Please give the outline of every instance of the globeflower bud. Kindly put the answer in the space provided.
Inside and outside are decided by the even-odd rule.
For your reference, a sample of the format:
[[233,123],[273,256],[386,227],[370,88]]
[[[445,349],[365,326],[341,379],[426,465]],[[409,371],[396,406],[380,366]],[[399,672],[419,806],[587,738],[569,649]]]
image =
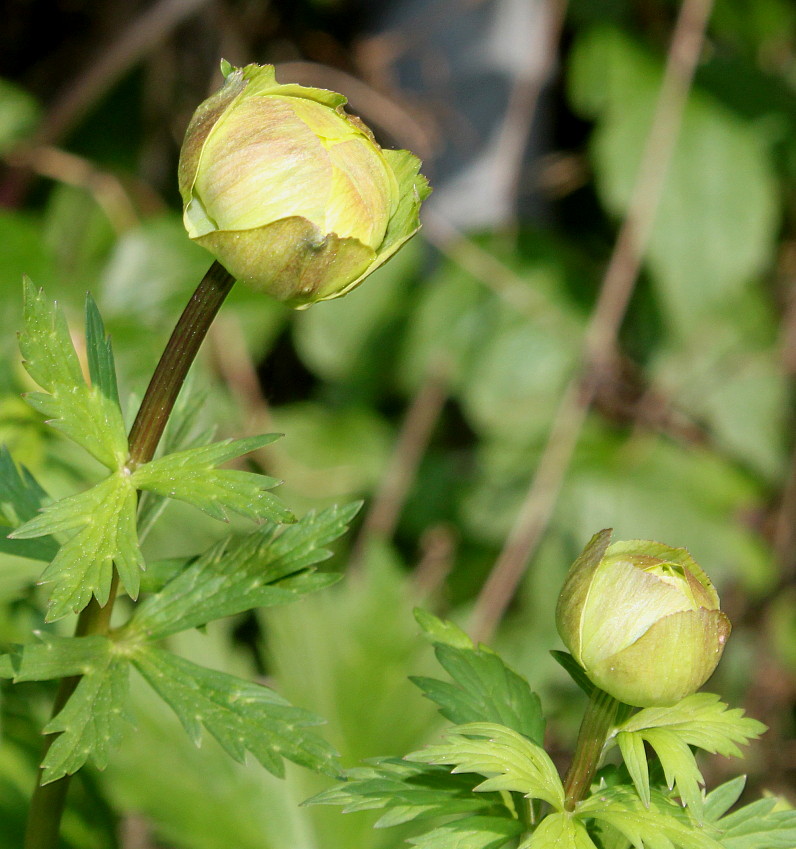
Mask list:
[[719,598],[710,580],[685,549],[670,547],[654,541],[622,541],[609,546],[611,530],[604,530],[595,535],[570,569],[557,603],[556,620],[558,631],[568,649],[594,684],[620,701],[638,707],[669,706],[694,692],[710,677],[719,662],[732,625],[719,608]]
[[362,121],[344,112],[345,96],[329,91],[276,82],[273,66],[249,65],[238,70],[223,62],[225,85],[197,108],[187,130],[180,157],[179,186],[184,204],[184,223],[190,237],[211,252],[234,277],[297,308],[345,294],[388,259],[419,229],[419,206],[430,191],[417,158],[407,151],[382,150]]

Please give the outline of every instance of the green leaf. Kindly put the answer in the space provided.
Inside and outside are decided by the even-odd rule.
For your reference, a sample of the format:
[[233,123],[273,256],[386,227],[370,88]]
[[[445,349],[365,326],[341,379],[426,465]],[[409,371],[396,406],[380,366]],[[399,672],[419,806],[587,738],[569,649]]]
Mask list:
[[85,313],[86,339],[87,346],[86,350],[91,384],[105,397],[119,406],[119,400],[116,373],[110,337],[106,335],[104,325],[96,304],[89,293],[86,297]]
[[411,838],[407,841],[420,849],[473,849],[498,849],[522,833],[522,826],[517,820],[499,817],[476,816],[457,820],[444,825],[418,837]]
[[16,529],[11,537],[25,539],[50,534],[69,533],[73,534],[61,547],[54,559],[42,574],[41,583],[54,583],[48,606],[47,620],[52,621],[69,613],[81,611],[94,595],[102,606],[107,602],[115,563],[122,585],[131,597],[137,598],[143,561],[138,544],[136,529],[136,494],[129,475],[119,471],[87,491],[62,499],[47,507],[37,516]]
[[26,681],[41,681],[71,676],[89,674],[108,666],[110,660],[112,645],[108,638],[102,636],[60,637],[41,632],[35,632],[39,642],[16,647],[12,653],[3,656],[3,666],[0,670],[0,677],[12,678],[15,683]]
[[616,740],[641,799],[649,805],[649,779],[642,745],[645,741],[654,749],[664,770],[667,785],[670,789],[676,786],[678,794],[696,817],[701,822],[703,798],[698,784],[705,784],[689,745],[727,756],[742,756],[738,745],[758,736],[765,730],[765,725],[744,715],[741,709],[730,709],[713,694],[697,693],[687,697],[673,707],[645,708],[620,724]]
[[796,843],[796,809],[777,810],[777,800],[773,798],[764,798],[751,803],[716,821],[715,825],[721,830],[720,842],[724,849],[791,849]]
[[100,770],[107,766],[109,751],[118,741],[128,717],[125,710],[129,678],[129,664],[126,658],[120,657],[108,651],[106,664],[83,672],[77,687],[65,706],[44,728],[44,734],[61,732],[51,745],[42,763],[43,771],[42,780],[45,784],[77,771],[84,765],[89,757]]
[[567,813],[552,813],[544,818],[528,840],[522,843],[520,849],[597,849],[584,825]]
[[671,849],[676,846],[685,849],[720,849],[720,845],[703,828],[687,819],[683,809],[658,792],[652,793],[650,807],[646,808],[643,803],[629,787],[604,787],[576,807],[575,816],[583,820],[593,819],[620,832],[638,849]]
[[463,632],[451,623],[443,623],[426,613],[417,619],[434,643],[436,658],[453,679],[454,683],[423,677],[410,678],[429,698],[440,706],[440,712],[444,717],[457,724],[473,722],[491,722],[506,726],[540,744],[544,734],[544,722],[539,698],[530,688],[526,680],[508,667],[499,656],[483,645],[475,648]]
[[484,722],[461,725],[447,734],[445,743],[434,745],[406,756],[407,761],[436,764],[455,764],[454,773],[475,772],[487,778],[474,789],[478,791],[506,791],[519,792],[528,797],[542,799],[558,810],[564,810],[564,790],[554,764],[543,748],[512,729],[497,724]]
[[551,650],[550,655],[561,665],[574,681],[587,696],[591,696],[595,686],[588,677],[583,669],[577,662],[572,655],[567,652],[556,650]]
[[453,776],[444,768],[410,763],[396,759],[380,759],[371,765],[346,771],[346,781],[310,798],[305,804],[343,805],[343,813],[378,809],[386,811],[375,824],[375,828],[391,827],[410,821],[493,809],[500,796],[487,794],[473,795],[473,778],[466,776]]
[[199,666],[172,654],[150,646],[139,646],[132,656],[133,662],[152,687],[175,712],[192,740],[198,745],[201,738],[201,726],[205,727],[233,759],[243,763],[247,749],[268,771],[281,778],[284,774],[283,758],[331,776],[340,776],[334,751],[327,742],[304,728],[321,724],[322,720],[306,711],[293,706],[269,688]]
[[[18,469],[5,446],[0,446],[0,525],[6,525],[14,528],[37,514],[47,499],[47,495],[28,470],[24,467]],[[46,536],[32,540],[17,540],[8,538],[3,533],[0,537],[0,551],[36,560],[51,561],[58,551],[58,544],[52,537]]]
[[432,643],[446,645],[463,650],[472,651],[474,647],[472,640],[459,626],[452,622],[440,619],[429,612],[420,608],[415,608],[414,615],[416,620]]
[[707,821],[714,822],[727,812],[738,800],[746,784],[746,776],[741,775],[724,783],[706,795],[704,807],[704,814]]
[[43,770],[42,783],[48,783],[80,769],[90,756],[99,769],[106,767],[110,748],[116,743],[123,727],[129,670],[128,660],[118,654],[114,643],[105,636],[60,637],[38,632],[39,642],[17,647],[12,654],[0,657],[0,677],[13,678],[14,682],[47,680],[69,676],[81,676],[76,688],[64,707],[44,728],[44,734],[60,733],[49,748],[42,764]]
[[117,399],[105,393],[115,384],[112,356],[95,308],[87,306],[87,312],[91,317],[88,344],[98,385],[89,386],[85,382],[62,309],[46,302],[42,290],[37,291],[29,279],[25,280],[24,327],[18,339],[26,370],[45,392],[28,394],[27,399],[33,407],[51,419],[49,423],[85,449],[112,471],[123,468],[128,456],[126,431]]
[[137,607],[129,626],[133,632],[144,633],[151,639],[159,639],[189,628],[202,626],[215,619],[232,615],[257,607],[266,607],[290,602],[304,594],[329,585],[337,580],[336,575],[314,573],[310,567],[330,556],[330,552],[323,547],[343,534],[360,505],[353,504],[343,508],[333,508],[317,513],[310,513],[294,525],[279,529],[271,525],[260,528],[250,535],[217,545],[171,581],[158,593],[146,599]]
[[141,466],[132,474],[132,482],[138,488],[189,503],[216,519],[227,521],[227,511],[235,512],[245,517],[259,520],[264,519],[280,522],[295,521],[293,515],[272,494],[263,491],[278,485],[278,481],[267,476],[237,470],[215,469],[216,465],[263,447],[278,438],[278,433],[250,438],[224,441],[171,454]]

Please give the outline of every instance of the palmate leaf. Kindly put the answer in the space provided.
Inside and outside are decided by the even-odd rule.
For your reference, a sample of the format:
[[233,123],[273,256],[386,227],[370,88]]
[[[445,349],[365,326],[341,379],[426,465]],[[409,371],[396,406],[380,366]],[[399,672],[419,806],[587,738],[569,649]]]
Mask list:
[[[260,488],[276,484],[271,478],[232,470],[216,470],[210,465],[252,450],[276,438],[272,435],[244,440],[228,441],[177,453],[144,465],[131,474],[125,469],[115,473],[87,491],[62,499],[47,507],[8,536],[12,539],[27,539],[63,533],[72,535],[62,545],[40,579],[42,583],[53,582],[46,618],[53,621],[69,613],[82,611],[93,595],[104,605],[109,596],[114,564],[126,593],[135,599],[139,593],[141,572],[144,567],[136,526],[137,488],[148,488],[192,503],[214,516],[225,519],[225,508],[255,518],[270,518],[276,521],[293,521],[293,516],[272,496]],[[315,578],[318,587],[323,580]]]
[[44,728],[44,734],[61,732],[51,745],[42,764],[42,783],[48,783],[80,769],[90,757],[100,770],[107,765],[108,753],[116,742],[124,726],[129,664],[126,658],[116,652],[114,643],[106,637],[96,636],[64,638],[38,634],[40,642],[18,647],[12,654],[0,657],[0,677],[12,677],[15,682],[47,680],[77,675],[81,677],[76,689],[64,707]]
[[484,776],[486,780],[473,789],[477,791],[502,791],[519,792],[527,797],[545,800],[556,810],[564,810],[564,790],[555,766],[543,748],[512,729],[492,723],[470,723],[458,726],[446,734],[446,742],[431,746],[406,756],[406,760],[412,762],[454,765],[453,773],[473,772]]
[[453,679],[454,683],[423,677],[410,678],[429,698],[440,706],[440,713],[454,723],[491,722],[506,726],[540,744],[544,734],[544,721],[539,698],[530,688],[526,680],[508,667],[500,657],[485,646],[474,647],[468,636],[455,625],[441,621],[424,611],[416,611],[416,618],[433,643],[438,661]]
[[129,677],[129,663],[125,657],[112,656],[106,667],[83,674],[74,692],[62,710],[44,728],[44,734],[61,732],[51,745],[42,763],[42,783],[50,782],[77,771],[84,765],[89,757],[100,770],[107,766],[109,752],[116,745],[128,719],[126,708]]
[[705,802],[705,819],[719,829],[719,842],[726,849],[792,849],[796,844],[796,809],[782,809],[774,798],[759,799],[729,814],[725,813],[737,800],[744,788],[745,777],[741,776],[722,785],[707,795]]
[[91,300],[87,300],[87,352],[92,381],[91,387],[84,379],[63,312],[57,306],[46,301],[43,292],[25,279],[24,325],[19,337],[19,344],[26,370],[44,392],[26,396],[31,405],[50,419],[50,423],[90,453],[112,471],[120,469],[127,460],[127,438],[116,391],[116,382],[112,353],[96,308]]
[[15,539],[27,539],[51,534],[72,533],[71,537],[62,544],[55,557],[41,576],[41,583],[53,582],[53,586],[48,604],[47,621],[53,621],[71,612],[80,612],[94,595],[102,606],[107,602],[115,563],[122,585],[131,597],[137,598],[141,571],[144,566],[138,543],[136,528],[136,493],[129,476],[121,472],[111,475],[99,484],[84,492],[62,499],[47,507],[35,517],[16,529],[10,536]]
[[566,813],[552,813],[545,817],[529,838],[521,843],[519,849],[598,849],[591,839],[584,825],[577,819]]
[[743,744],[763,733],[766,727],[756,720],[744,716],[742,709],[731,709],[714,694],[696,693],[682,700],[674,706],[643,709],[620,724],[616,739],[641,800],[648,806],[650,790],[647,761],[644,752],[644,742],[648,743],[655,751],[663,767],[668,788],[676,787],[679,795],[700,822],[702,817],[702,795],[699,785],[704,783],[689,745],[727,756],[742,756],[737,744]]
[[343,508],[336,507],[306,515],[297,524],[279,529],[267,525],[246,536],[215,546],[178,576],[167,583],[160,592],[148,598],[138,606],[128,628],[132,632],[145,634],[151,639],[160,639],[172,634],[257,607],[266,607],[293,601],[301,595],[329,585],[338,579],[337,575],[316,573],[310,568],[331,555],[325,546],[343,534],[360,505],[353,504]]
[[696,823],[688,819],[684,810],[659,792],[652,792],[648,809],[630,787],[604,787],[590,797],[577,805],[574,815],[581,820],[594,820],[620,832],[637,849],[720,849],[721,844]]
[[6,447],[0,445],[0,551],[10,554],[35,560],[50,561],[58,552],[58,544],[51,536],[45,536],[35,539],[13,539],[6,536],[2,526],[13,529],[36,515],[47,499],[47,495],[26,468],[17,469]]
[[457,820],[432,830],[421,836],[411,838],[407,841],[420,849],[500,849],[522,833],[523,827],[517,820],[506,817],[472,816]]
[[344,813],[368,810],[385,810],[384,814],[374,823],[375,828],[391,827],[411,821],[467,813],[494,814],[503,807],[499,795],[486,793],[473,795],[474,778],[466,775],[451,775],[447,768],[411,763],[396,759],[380,759],[369,766],[348,770],[345,774],[346,781],[310,798],[305,804],[341,805]]
[[255,520],[269,519],[278,522],[296,521],[291,512],[285,508],[275,496],[265,491],[279,484],[278,480],[262,475],[243,471],[214,468],[219,464],[261,448],[280,437],[277,433],[242,439],[228,440],[170,454],[141,466],[131,475],[134,487],[189,503],[214,518],[226,521],[228,512],[233,512]]
[[168,652],[144,644],[136,647],[132,655],[133,663],[152,687],[175,712],[189,736],[199,744],[203,726],[235,760],[243,763],[247,749],[268,771],[281,778],[284,774],[283,758],[331,776],[340,777],[335,751],[324,740],[306,729],[321,724],[322,720],[306,711],[293,706],[269,688],[199,666]]

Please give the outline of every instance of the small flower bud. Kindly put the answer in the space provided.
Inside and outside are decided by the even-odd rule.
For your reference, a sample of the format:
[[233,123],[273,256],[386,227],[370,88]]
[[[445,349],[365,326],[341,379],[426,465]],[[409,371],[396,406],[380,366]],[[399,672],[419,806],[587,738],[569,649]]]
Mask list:
[[569,571],[557,603],[556,622],[561,639],[595,685],[624,703],[640,707],[669,706],[694,692],[711,676],[719,661],[731,629],[729,619],[719,610],[719,598],[710,580],[685,549],[672,548],[653,541],[622,541],[609,546],[611,530],[604,530],[594,536]]
[[273,66],[249,65],[239,70],[222,62],[226,85],[198,107],[186,132],[179,163],[179,185],[184,204],[184,222],[190,237],[207,249],[238,279],[297,308],[346,294],[397,251],[419,229],[419,206],[430,190],[419,171],[420,161],[407,151],[381,150],[366,125],[343,110],[347,98],[330,91],[276,82]]

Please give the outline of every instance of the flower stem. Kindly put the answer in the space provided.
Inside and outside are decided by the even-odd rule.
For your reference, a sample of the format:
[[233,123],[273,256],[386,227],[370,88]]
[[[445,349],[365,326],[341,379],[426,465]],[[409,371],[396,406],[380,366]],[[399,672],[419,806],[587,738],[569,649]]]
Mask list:
[[[214,262],[198,286],[177,323],[151,379],[129,435],[129,457],[128,466],[131,470],[152,459],[187,373],[217,313],[236,280],[218,262]],[[70,779],[68,775],[47,784],[41,784],[41,772],[29,807],[24,849],[56,849],[59,842],[60,824]],[[94,597],[78,618],[74,636],[108,634],[112,610],[118,589],[118,574],[114,571],[108,602],[101,607]],[[80,677],[75,676],[62,679],[54,701],[52,715],[59,713],[78,685]],[[49,735],[45,738],[42,761],[56,736]]]
[[599,764],[606,741],[615,722],[620,703],[613,697],[595,687],[592,693],[581,724],[575,752],[564,782],[565,798],[565,810],[573,811],[577,803],[587,794]]

